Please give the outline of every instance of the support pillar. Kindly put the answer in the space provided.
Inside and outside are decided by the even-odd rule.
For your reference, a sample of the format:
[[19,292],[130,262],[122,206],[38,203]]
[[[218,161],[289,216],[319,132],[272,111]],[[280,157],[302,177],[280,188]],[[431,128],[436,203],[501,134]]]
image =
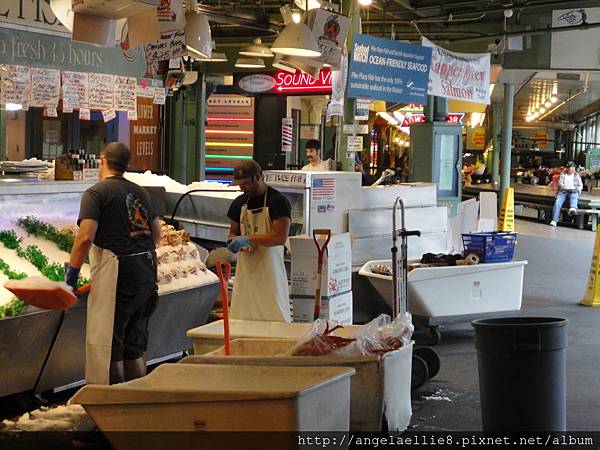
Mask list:
[[512,138],[513,105],[514,97],[514,84],[510,83],[505,83],[504,88],[503,117],[502,136],[501,172],[500,187],[500,198],[506,188],[510,187],[510,174],[511,160]]
[[206,76],[204,72],[201,72],[198,80],[197,81],[197,92],[196,105],[197,109],[196,114],[196,145],[194,150],[197,154],[197,158],[195,160],[195,175],[194,180],[204,181],[206,177],[205,175],[206,135],[207,103],[207,91]]
[[492,187],[498,187],[500,183],[500,174],[499,167],[501,147],[501,138],[500,140],[501,132],[502,106],[500,102],[495,102],[493,105],[493,123],[492,128],[493,138],[492,161],[491,167],[492,181]]
[[[355,124],[355,99],[344,97],[344,114],[342,119],[338,124],[336,135],[336,160],[341,163],[341,171],[354,171],[355,162],[353,157],[347,158],[347,137],[343,132],[343,124]],[[357,0],[347,0],[343,5],[343,14],[351,17],[351,23],[346,45],[348,59],[352,53],[353,44],[352,33],[361,33],[361,22],[359,6]]]

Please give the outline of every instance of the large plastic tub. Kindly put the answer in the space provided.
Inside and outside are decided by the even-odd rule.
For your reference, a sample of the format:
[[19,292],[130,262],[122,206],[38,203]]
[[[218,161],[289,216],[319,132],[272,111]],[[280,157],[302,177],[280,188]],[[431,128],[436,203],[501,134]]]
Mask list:
[[[309,329],[313,323],[295,323],[237,320],[233,319],[229,321],[230,323],[230,339],[245,338],[268,339],[292,339],[296,340],[303,336]],[[192,339],[193,343],[194,354],[201,355],[210,352],[219,348],[224,345],[223,336],[223,321],[219,320],[187,331],[187,336]],[[359,325],[345,325],[343,328],[336,330],[335,334],[344,337],[349,337],[361,328]]]
[[183,359],[181,363],[254,365],[269,366],[341,366],[354,368],[356,372],[351,381],[350,429],[357,431],[381,431],[382,414],[385,412],[388,428],[392,431],[404,431],[410,422],[412,412],[410,393],[413,343],[397,350],[380,356],[350,357],[336,356],[286,356],[296,341],[287,339],[237,339],[231,342],[231,356],[225,356],[223,347],[202,356],[193,356]]
[[[415,316],[431,317],[465,316],[475,314],[517,310],[521,309],[524,267],[528,261],[516,261],[503,263],[439,267],[418,267],[409,272],[408,281],[409,311]],[[392,277],[372,272],[370,266],[376,264],[391,266],[391,260],[368,261],[359,271],[359,274],[368,278],[374,287],[391,307],[393,292]]]
[[284,367],[239,365],[163,364],[145,377],[128,382],[109,386],[89,385],[78,391],[69,403],[82,405],[98,426],[111,439],[111,432],[216,431],[347,431],[349,426],[350,388],[350,378],[356,371],[348,367]]

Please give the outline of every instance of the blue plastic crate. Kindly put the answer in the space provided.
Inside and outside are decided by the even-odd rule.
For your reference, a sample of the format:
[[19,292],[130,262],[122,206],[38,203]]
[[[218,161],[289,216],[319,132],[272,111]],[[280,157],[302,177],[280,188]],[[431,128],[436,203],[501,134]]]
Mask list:
[[504,262],[508,262],[512,261],[517,240],[518,233],[512,232],[480,232],[476,233],[466,233],[462,235],[464,250],[465,254],[472,253],[477,255],[482,263]]

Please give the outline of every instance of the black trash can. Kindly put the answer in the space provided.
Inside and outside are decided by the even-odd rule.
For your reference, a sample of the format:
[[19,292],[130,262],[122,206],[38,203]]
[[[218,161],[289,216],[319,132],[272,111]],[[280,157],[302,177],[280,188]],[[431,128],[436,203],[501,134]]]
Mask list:
[[472,322],[475,332],[475,346],[478,352],[478,363],[483,431],[566,431],[566,354],[567,338],[566,327],[568,320],[563,318],[539,317],[507,317],[505,318],[483,319]]

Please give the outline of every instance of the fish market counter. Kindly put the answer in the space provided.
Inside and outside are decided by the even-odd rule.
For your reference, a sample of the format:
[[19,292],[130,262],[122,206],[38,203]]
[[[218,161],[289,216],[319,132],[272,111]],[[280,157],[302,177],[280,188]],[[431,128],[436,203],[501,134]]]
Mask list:
[[[14,317],[0,320],[0,365],[4,368],[0,373],[0,396],[29,391],[42,392],[79,383],[84,379],[85,357],[85,334],[87,303],[85,298],[80,303],[64,312],[64,319],[61,324],[62,312],[37,310]],[[149,326],[149,343],[147,358],[149,363],[159,362],[169,357],[192,348],[192,342],[186,335],[187,330],[205,324],[219,292],[219,282],[210,282],[206,285],[184,290],[160,294],[157,308],[151,318]]]

